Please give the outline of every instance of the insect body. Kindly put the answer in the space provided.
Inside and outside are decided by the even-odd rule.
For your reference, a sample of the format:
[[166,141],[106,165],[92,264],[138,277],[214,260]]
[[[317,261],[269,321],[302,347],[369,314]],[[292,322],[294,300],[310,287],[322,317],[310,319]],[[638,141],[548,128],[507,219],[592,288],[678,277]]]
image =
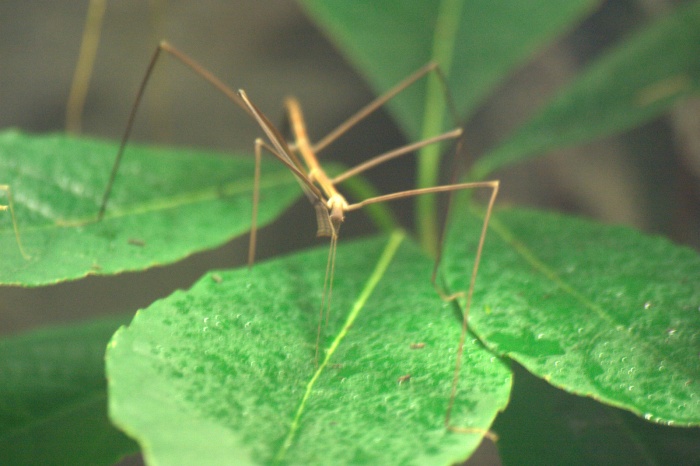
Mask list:
[[[133,106],[126,127],[109,179],[98,214],[97,219],[102,219],[106,211],[111,191],[128,138],[134,123],[136,112],[154,67],[161,53],[166,52],[188,67],[221,92],[256,121],[267,139],[257,138],[254,143],[256,162],[253,196],[253,205],[248,262],[250,266],[254,263],[257,237],[257,214],[259,201],[260,167],[263,149],[269,152],[292,172],[315,211],[317,224],[317,235],[331,238],[325,274],[323,295],[319,314],[315,362],[318,367],[321,332],[330,310],[335,267],[335,258],[339,231],[347,213],[368,205],[402,198],[434,193],[459,191],[464,189],[485,188],[491,192],[472,270],[470,285],[467,292],[448,296],[441,294],[446,300],[461,296],[466,297],[466,306],[463,313],[462,333],[457,354],[457,364],[445,424],[451,430],[450,415],[455,396],[473,290],[490,215],[498,192],[499,181],[487,181],[450,184],[404,191],[372,197],[356,203],[349,203],[336,187],[338,183],[387,161],[413,152],[423,147],[443,141],[457,139],[463,134],[460,127],[379,155],[333,178],[329,177],[318,161],[317,154],[359,122],[412,84],[433,71],[440,79],[447,98],[448,94],[444,77],[435,63],[428,63],[378,98],[359,110],[318,142],[314,144],[308,138],[300,104],[295,98],[287,98],[285,104],[294,139],[289,143],[243,90],[234,91],[195,61],[168,43],[161,42],[152,57]],[[411,376],[403,376],[399,382],[407,381]]]

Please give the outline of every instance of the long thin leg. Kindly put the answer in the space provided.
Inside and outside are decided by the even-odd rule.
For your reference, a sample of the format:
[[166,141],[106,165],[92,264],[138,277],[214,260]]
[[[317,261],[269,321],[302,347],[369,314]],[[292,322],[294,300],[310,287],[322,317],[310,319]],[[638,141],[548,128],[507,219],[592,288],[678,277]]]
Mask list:
[[349,178],[379,165],[397,157],[408,154],[428,145],[450,139],[455,139],[461,136],[462,132],[462,128],[458,128],[431,138],[404,146],[374,157],[342,173],[331,180],[333,184],[339,183]]
[[10,185],[1,184],[0,187],[0,191],[4,191],[6,193],[8,201],[8,205],[0,205],[0,211],[10,211],[13,228],[16,240],[19,250],[25,260],[31,258],[25,251],[21,242],[19,230],[14,211],[13,200]]
[[322,331],[328,323],[332,299],[332,290],[334,278],[336,254],[338,235],[334,232],[331,238],[325,273],[322,298],[320,307],[315,352],[315,367],[318,367]]
[[[474,288],[489,223],[499,188],[499,180],[478,182],[461,183],[435,187],[410,190],[376,197],[348,206],[348,211],[355,210],[369,204],[388,201],[410,196],[416,196],[431,193],[460,191],[465,189],[482,188],[490,189],[491,193],[484,219],[473,266],[468,290],[466,294],[466,303],[462,315],[462,325],[460,338],[458,346],[456,362],[449,400],[445,418],[445,427],[450,430],[465,433],[479,433],[493,439],[495,438],[494,434],[483,429],[452,426],[450,422],[453,407],[456,396],[458,382],[461,369],[465,341],[468,330],[468,320],[471,307]],[[433,283],[441,297],[446,300],[451,300],[465,296],[463,292],[447,296],[435,283],[436,272],[440,256],[438,256],[433,273]]]
[[318,153],[337,139],[360,121],[368,116],[394,97],[426,75],[431,71],[435,72],[442,86],[454,125],[456,126],[458,119],[456,110],[444,75],[440,69],[438,64],[434,62],[429,62],[385,93],[374,100],[359,110],[325,136],[312,147],[313,152]]
[[253,265],[255,257],[257,237],[257,221],[259,198],[260,170],[261,158],[261,150],[265,143],[260,139],[255,139],[255,164],[254,179],[253,198],[252,213],[251,226],[249,238],[248,263],[249,269]]
[[273,155],[289,169],[294,175],[312,205],[314,206],[317,218],[319,236],[333,236],[332,226],[328,217],[328,212],[326,206],[326,200],[315,185],[311,182],[305,174],[299,171],[289,158],[281,155],[276,148],[269,145],[262,139],[259,138],[255,140],[255,155],[256,161],[254,181],[253,206],[253,213],[249,246],[248,266],[253,266],[256,247],[257,225],[257,211],[259,199],[259,189],[260,167],[262,157],[261,152],[263,148]]
[[[455,370],[452,383],[449,404],[446,412],[445,423],[446,428],[459,432],[473,432],[474,429],[453,426],[450,424],[451,416],[456,394],[463,357],[464,345],[468,328],[468,320],[471,307],[473,294],[486,235],[487,233],[488,225],[498,192],[499,183],[496,181],[493,187],[487,208],[476,253],[468,290],[466,297],[466,303],[463,313],[461,334],[457,354]],[[433,282],[437,289],[440,291],[435,282],[436,270],[439,262],[436,262],[435,270],[433,272]],[[444,299],[453,300],[459,296],[454,294],[453,295],[444,297]],[[494,435],[487,431],[487,435]]]
[[454,184],[425,188],[421,188],[404,191],[373,197],[347,206],[346,211],[354,211],[371,204],[385,202],[402,198],[435,193],[456,191],[468,189],[481,188],[490,188],[496,191],[498,190],[499,180],[489,181],[462,183]]
[[[316,209],[317,218],[323,218],[328,220],[324,225],[328,230],[323,229],[319,221],[319,234],[332,237],[331,239],[324,278],[323,291],[319,314],[314,362],[317,368],[320,351],[320,344],[322,331],[328,323],[332,299],[332,291],[335,269],[335,263],[338,235],[329,219],[328,210],[321,198],[311,197],[310,199]],[[261,154],[263,148],[269,151],[289,167],[293,167],[291,160],[277,153],[277,150],[258,138],[255,142],[255,158],[256,162],[254,186],[253,205],[249,249],[248,266],[252,266],[254,260],[257,232],[257,214],[259,198],[259,186]],[[255,112],[259,111],[253,107]]]
[[[271,152],[293,172],[306,196],[315,209],[317,224],[317,236],[330,236],[337,231],[328,209],[334,210],[329,204],[330,200],[335,198],[339,195],[327,178],[310,149],[306,140],[300,139],[297,133],[296,150],[300,151],[310,170],[308,175],[302,173],[303,166],[296,154],[290,147],[277,129],[262,112],[249,99],[244,90],[239,90],[238,94],[248,108],[274,148]],[[291,119],[296,120],[294,127],[303,130],[304,125],[301,114],[295,99],[288,99],[288,105],[292,101],[291,106],[287,105],[289,113]],[[320,184],[320,190],[315,183]],[[328,197],[324,199],[324,193]],[[336,212],[337,215],[343,212]]]
[[146,72],[140,86],[133,106],[128,118],[126,127],[114,162],[111,170],[109,179],[104,192],[103,197],[97,217],[97,221],[100,221],[104,216],[111,192],[124,152],[125,148],[134,124],[137,111],[160,54],[164,51],[172,56],[196,73],[221,92],[230,100],[240,107],[251,116],[254,116],[237,93],[227,86],[209,71],[197,62],[168,43],[163,41],[157,47],[148,65]]

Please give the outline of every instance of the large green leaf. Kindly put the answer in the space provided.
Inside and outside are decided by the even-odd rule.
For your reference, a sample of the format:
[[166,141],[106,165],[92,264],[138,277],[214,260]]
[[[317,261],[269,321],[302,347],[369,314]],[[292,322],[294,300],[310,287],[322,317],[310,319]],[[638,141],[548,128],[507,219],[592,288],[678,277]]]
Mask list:
[[[250,229],[254,161],[250,158],[235,158],[188,150],[158,149],[128,146],[105,217],[101,222],[94,222],[117,147],[113,143],[55,135],[31,136],[14,131],[0,133],[0,170],[2,181],[11,185],[22,243],[30,258],[24,260],[16,243],[9,212],[0,212],[0,284],[38,285],[79,278],[89,274],[111,274],[174,262],[200,250],[217,246]],[[301,192],[285,166],[271,162],[263,165],[259,226],[268,223],[291,204]]]
[[104,352],[110,337],[119,326],[129,320],[126,316],[99,320],[74,326],[54,327],[0,340],[0,464],[13,465],[29,464],[56,465],[62,464],[81,465],[111,464],[121,457],[138,451],[137,445],[112,426],[107,417],[106,382],[104,376]]
[[[474,294],[474,304],[470,317],[470,328],[496,353],[516,360],[534,374],[565,390],[629,410],[648,420],[679,426],[700,425],[700,340],[697,335],[700,324],[700,256],[692,249],[674,245],[664,238],[646,236],[630,228],[605,226],[561,215],[523,210],[507,210],[499,213],[492,221]],[[444,274],[450,286],[462,291],[471,264],[463,259],[474,252],[481,221],[479,217],[465,215],[457,218],[448,238]]]
[[[441,301],[429,281],[432,262],[399,234],[388,240],[382,238],[342,244],[338,250],[331,319],[326,327],[323,348],[332,348],[316,372],[313,360],[327,249],[320,248],[244,269],[207,275],[189,291],[178,292],[144,310],[114,336],[107,353],[111,418],[139,442],[149,463],[157,464],[260,464],[276,460],[291,464],[449,464],[467,457],[479,443],[482,435],[447,432],[444,425],[459,331],[459,315]],[[507,366],[470,338],[465,349],[465,366],[452,419],[453,424],[487,429],[508,398],[511,381]],[[416,342],[425,346],[411,349]]]
[[541,155],[553,149],[576,144],[627,130],[648,121],[666,111],[681,98],[697,93],[700,87],[700,3],[696,0],[641,30],[620,45],[607,52],[510,138],[492,152],[483,157],[474,168],[474,178],[482,178],[496,169],[530,157]]
[[[559,2],[548,0],[539,0],[524,2],[516,0],[501,1],[496,8],[489,0],[446,0],[436,1],[414,0],[405,1],[377,0],[346,1],[340,0],[301,0],[302,4],[313,18],[328,34],[330,39],[363,73],[378,93],[382,93],[431,60],[437,61],[445,71],[459,113],[462,117],[473,112],[482,99],[507,77],[509,71],[532,56],[535,51],[586,15],[599,2],[590,0]],[[410,137],[416,139],[424,132],[422,128],[426,104],[426,91],[425,82],[420,82],[400,95],[391,107],[395,112],[398,122]],[[442,99],[439,93],[429,97]]]

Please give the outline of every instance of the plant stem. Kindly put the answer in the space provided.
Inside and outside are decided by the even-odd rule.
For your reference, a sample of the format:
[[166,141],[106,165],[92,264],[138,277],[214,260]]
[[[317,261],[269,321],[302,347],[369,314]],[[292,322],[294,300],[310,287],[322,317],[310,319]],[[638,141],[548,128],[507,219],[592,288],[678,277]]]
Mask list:
[[[455,40],[460,18],[463,0],[443,0],[440,5],[436,21],[431,58],[439,64],[445,76],[449,76],[453,58]],[[416,210],[416,223],[421,246],[429,255],[436,256],[439,238],[438,231],[437,200],[436,195],[431,195],[418,196]],[[446,104],[439,80],[434,74],[428,78],[421,138],[424,139],[440,133],[444,128],[444,116],[446,112]],[[430,145],[419,151],[418,162],[417,188],[424,188],[437,185],[439,176],[440,158],[440,145]]]

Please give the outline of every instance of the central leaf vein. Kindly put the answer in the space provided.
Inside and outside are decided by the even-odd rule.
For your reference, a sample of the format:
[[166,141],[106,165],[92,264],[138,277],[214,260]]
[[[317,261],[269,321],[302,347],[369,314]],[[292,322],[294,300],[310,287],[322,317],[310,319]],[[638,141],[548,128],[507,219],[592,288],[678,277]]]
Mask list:
[[353,305],[344,325],[330,346],[322,362],[308,383],[305,392],[290,426],[290,430],[274,460],[275,464],[281,462],[287,451],[291,446],[300,425],[300,421],[307,402],[311,395],[314,386],[328,364],[331,358],[349,331],[357,317],[379,282],[385,274],[399,247],[405,236],[402,231],[395,231],[391,236],[373,271]]

